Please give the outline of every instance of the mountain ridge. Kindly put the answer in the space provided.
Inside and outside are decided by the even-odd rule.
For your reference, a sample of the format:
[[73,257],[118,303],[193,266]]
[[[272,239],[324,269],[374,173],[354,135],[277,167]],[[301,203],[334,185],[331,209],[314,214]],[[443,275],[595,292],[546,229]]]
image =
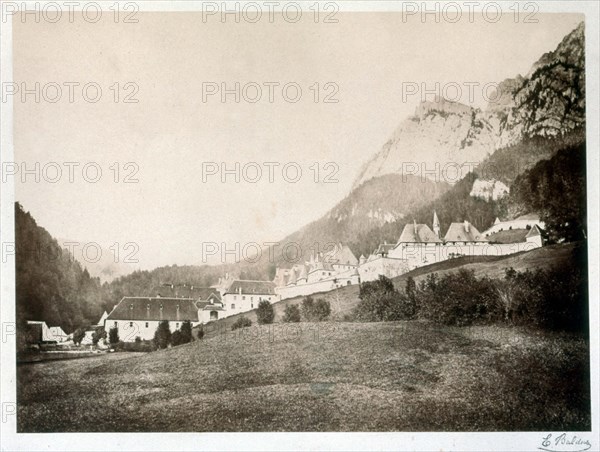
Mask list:
[[[518,75],[500,82],[484,110],[457,102],[452,102],[438,96],[432,101],[422,101],[415,109],[415,114],[403,120],[378,152],[362,166],[352,186],[354,190],[368,180],[385,174],[414,172],[416,163],[420,172],[428,177],[427,173],[434,170],[434,177],[445,177],[435,168],[450,165],[462,167],[464,176],[473,163],[478,164],[498,150],[516,144],[526,138],[559,136],[585,126],[585,27],[583,21],[570,33],[564,37],[555,50],[545,53],[534,63],[526,76]],[[448,176],[446,182],[454,182]]]

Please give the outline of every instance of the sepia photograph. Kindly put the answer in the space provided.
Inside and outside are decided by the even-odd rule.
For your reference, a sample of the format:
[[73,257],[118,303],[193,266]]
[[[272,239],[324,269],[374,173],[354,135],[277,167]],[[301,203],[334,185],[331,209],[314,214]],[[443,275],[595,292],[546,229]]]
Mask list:
[[599,4],[594,2],[530,1],[487,2],[218,1],[2,2],[0,38],[1,118],[1,451],[102,450],[432,450],[581,452],[599,450],[599,131]]

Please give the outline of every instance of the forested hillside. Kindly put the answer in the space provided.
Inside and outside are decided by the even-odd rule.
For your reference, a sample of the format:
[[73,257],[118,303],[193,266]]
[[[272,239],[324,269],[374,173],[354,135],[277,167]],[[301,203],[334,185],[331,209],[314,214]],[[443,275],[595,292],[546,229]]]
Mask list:
[[510,198],[512,203],[521,205],[532,211],[538,212],[545,223],[549,238],[553,241],[575,241],[587,238],[586,177],[586,142],[579,145],[566,147],[557,152],[552,158],[538,162],[535,166],[517,177],[512,187]]
[[[451,222],[460,222],[467,220],[481,231],[491,226],[496,218],[510,218],[530,212],[538,213],[547,226],[551,242],[580,240],[586,238],[586,204],[585,163],[586,150],[585,137],[578,132],[562,138],[536,139],[498,151],[501,156],[491,155],[488,168],[494,168],[495,177],[510,183],[511,195],[498,200],[485,200],[470,195],[473,184],[480,176],[476,172],[470,173],[440,197],[412,211],[403,219],[387,223],[360,234],[348,245],[358,255],[363,254],[367,256],[382,242],[396,243],[405,224],[414,221],[431,225],[433,210],[437,212],[442,232],[446,231]],[[511,157],[517,154],[526,169],[516,173],[518,166],[511,166]],[[541,154],[547,158],[540,160]]]
[[24,211],[20,203],[15,203],[16,251],[16,303],[17,321],[21,324],[27,320],[44,320],[49,326],[61,326],[68,333],[80,326],[97,322],[103,311],[103,295],[99,279],[90,277],[88,272],[66,249],[62,249],[57,242],[44,228],[40,227],[29,213]]
[[96,324],[105,310],[109,311],[125,296],[143,296],[150,295],[154,287],[164,283],[179,284],[188,284],[207,287],[214,284],[227,272],[242,278],[263,278],[267,276],[253,270],[250,265],[190,266],[180,266],[174,265],[157,268],[151,271],[137,271],[108,283],[101,284],[100,279],[91,277],[85,266],[85,262],[80,263],[42,227],[38,225],[30,213],[25,211],[20,203],[15,203],[16,301],[17,322],[22,326],[27,320],[45,321],[49,326],[61,326],[68,334],[78,328]]

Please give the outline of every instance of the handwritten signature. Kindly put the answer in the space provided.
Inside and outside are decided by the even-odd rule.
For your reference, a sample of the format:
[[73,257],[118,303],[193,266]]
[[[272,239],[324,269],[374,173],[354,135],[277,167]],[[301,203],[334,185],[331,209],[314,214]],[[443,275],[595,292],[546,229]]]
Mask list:
[[547,436],[543,437],[541,445],[538,449],[549,452],[583,452],[589,450],[591,447],[590,441],[571,434],[563,433],[553,438],[553,434],[548,434]]

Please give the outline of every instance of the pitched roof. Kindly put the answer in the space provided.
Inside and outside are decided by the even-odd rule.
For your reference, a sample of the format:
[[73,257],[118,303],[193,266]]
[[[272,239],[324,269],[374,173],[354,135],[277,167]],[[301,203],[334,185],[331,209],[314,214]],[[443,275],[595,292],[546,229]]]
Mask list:
[[63,329],[59,326],[55,326],[53,327],[49,327],[50,330],[53,335],[58,336],[66,336],[66,334]]
[[222,302],[220,301],[214,304],[207,301],[196,301],[195,304],[197,308],[197,309],[208,310],[214,309],[215,310],[221,310],[222,308]]
[[297,280],[296,275],[296,273],[295,269],[291,269],[289,277],[287,281],[287,284],[296,284]]
[[532,228],[531,228],[526,236],[526,238],[537,236],[543,236],[541,228],[539,228],[537,224],[534,224]]
[[452,223],[449,228],[444,238],[444,241],[449,242],[486,242],[487,240],[473,225],[467,222],[461,223]]
[[490,234],[487,238],[489,242],[496,243],[517,243],[524,242],[526,237],[530,231],[526,229],[513,229],[511,230],[505,230]]
[[357,265],[359,261],[347,245],[343,245],[340,243],[332,250],[324,254],[323,258],[324,262],[332,264],[349,265]]
[[[205,288],[198,288],[194,296],[197,300],[204,301],[210,301],[210,299],[221,300],[221,296],[218,290],[214,288],[207,287]],[[196,288],[193,289],[196,290]]]
[[536,213],[530,213],[519,216],[514,220],[534,220],[539,221],[540,219],[539,215]]
[[199,287],[185,284],[181,285],[162,284],[162,285],[153,288],[148,295],[152,297],[179,298],[189,298],[205,300],[213,293],[217,294],[218,290],[214,288],[204,287]]
[[124,297],[108,316],[106,320],[135,320],[158,321],[162,320],[177,321],[189,320],[194,322],[198,322],[198,311],[193,299],[156,297]]
[[299,269],[298,279],[307,279],[307,278],[308,271],[305,265],[301,265]]
[[440,243],[442,242],[432,230],[425,224],[416,224],[407,224],[405,225],[400,237],[397,243]]
[[242,294],[275,294],[275,283],[268,281],[242,280],[234,280],[225,293],[240,293],[240,288]]
[[276,274],[273,281],[276,287],[281,287],[286,285],[287,280],[287,276],[289,273],[289,269],[279,268],[276,269]]

